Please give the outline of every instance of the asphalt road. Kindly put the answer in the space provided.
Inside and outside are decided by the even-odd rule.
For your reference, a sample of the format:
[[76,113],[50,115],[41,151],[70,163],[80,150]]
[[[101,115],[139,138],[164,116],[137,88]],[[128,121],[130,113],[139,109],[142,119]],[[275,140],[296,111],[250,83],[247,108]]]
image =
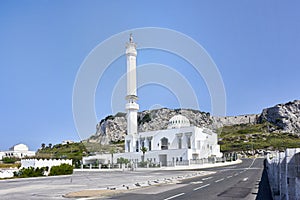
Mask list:
[[105,188],[126,185],[131,185],[149,180],[169,178],[173,176],[185,176],[194,172],[188,171],[163,171],[157,169],[153,170],[148,170],[126,171],[123,172],[119,171],[113,171],[107,172],[107,171],[81,172],[76,172],[72,175],[62,176],[46,177],[28,178],[4,180],[0,180],[0,200],[22,200],[26,199],[35,200],[62,199],[65,194],[72,192],[84,190],[97,190]]
[[[120,199],[124,200],[147,199],[163,200],[180,199],[203,199],[207,200],[214,199],[255,199],[257,195],[261,197],[259,199],[269,200],[269,197],[266,189],[260,190],[265,192],[259,192],[257,188],[266,186],[266,184],[260,181],[263,170],[263,159],[255,159],[257,160],[246,159],[240,164],[231,166],[206,169],[201,169],[205,175],[211,172],[217,172],[209,175],[184,180],[176,183],[159,185],[143,188],[131,190],[126,190],[122,193],[105,199]],[[83,190],[97,190],[104,188],[120,185],[132,184],[149,180],[152,180],[195,174],[195,171],[173,171],[151,170],[142,171],[108,172],[103,171],[99,172],[76,172],[72,175],[53,177],[46,177],[19,179],[0,180],[0,200],[8,200],[12,199],[17,200],[30,199],[34,200],[45,199],[67,199],[62,196],[68,193]]]
[[[262,157],[257,159],[247,159],[243,160],[243,163],[233,166],[205,169],[216,171],[216,173],[214,174],[202,177],[198,177],[182,181],[181,183],[148,187],[149,188],[140,189],[110,197],[105,199],[138,200],[150,199],[161,200],[181,199],[194,200],[204,199],[207,200],[213,200],[218,199],[218,200],[241,199],[245,200],[262,199],[267,200],[271,198],[268,188],[265,181],[261,182],[261,178],[263,173],[263,161]],[[260,194],[258,198],[258,193]]]

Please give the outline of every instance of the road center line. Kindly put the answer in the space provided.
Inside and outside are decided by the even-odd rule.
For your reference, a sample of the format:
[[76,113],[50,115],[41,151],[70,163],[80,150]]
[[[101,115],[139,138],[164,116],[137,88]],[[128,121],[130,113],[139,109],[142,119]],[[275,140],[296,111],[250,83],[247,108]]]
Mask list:
[[181,193],[177,194],[173,196],[169,197],[163,200],[168,200],[181,196],[185,194],[186,193]]
[[204,182],[201,181],[197,181],[195,182],[191,182],[191,184],[200,184]]
[[197,188],[192,189],[195,191],[208,186],[211,184],[207,184],[202,186],[201,186]]
[[227,178],[229,178],[233,177],[232,174],[231,176],[227,176]]
[[220,179],[219,179],[215,181],[216,183],[224,180],[224,178]]

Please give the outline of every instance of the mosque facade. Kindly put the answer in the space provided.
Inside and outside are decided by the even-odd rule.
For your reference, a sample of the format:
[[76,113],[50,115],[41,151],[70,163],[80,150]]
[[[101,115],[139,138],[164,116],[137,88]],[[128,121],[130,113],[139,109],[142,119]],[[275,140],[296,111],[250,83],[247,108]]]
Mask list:
[[83,164],[87,164],[97,160],[101,163],[111,163],[111,158],[115,164],[117,159],[122,157],[133,162],[147,161],[151,163],[159,163],[163,166],[167,166],[171,163],[184,163],[189,164],[191,160],[197,160],[212,157],[222,157],[218,143],[217,134],[211,130],[203,127],[191,126],[188,118],[179,114],[172,117],[169,121],[167,129],[163,130],[150,131],[146,132],[138,132],[137,121],[137,113],[139,109],[136,83],[136,60],[137,54],[136,45],[133,41],[132,35],[130,35],[129,41],[126,45],[127,71],[127,93],[126,98],[127,102],[125,106],[127,113],[127,134],[125,137],[125,152],[114,154],[113,158],[108,154],[97,155],[83,158]]

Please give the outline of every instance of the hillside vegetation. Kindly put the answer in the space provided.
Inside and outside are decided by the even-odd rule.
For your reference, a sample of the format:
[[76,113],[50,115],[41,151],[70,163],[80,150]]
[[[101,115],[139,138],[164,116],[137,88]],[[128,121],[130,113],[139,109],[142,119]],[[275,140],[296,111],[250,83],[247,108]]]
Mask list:
[[57,144],[53,146],[44,147],[39,149],[37,152],[36,156],[37,158],[50,159],[71,159],[73,160],[73,164],[76,166],[80,165],[80,163],[82,159],[83,156],[87,156],[88,154],[88,152],[84,144],[82,143],[69,143],[71,144],[67,144],[61,145],[63,144]]
[[219,143],[221,147],[221,151],[225,152],[238,151],[246,151],[262,149],[269,150],[282,150],[286,148],[293,148],[300,147],[300,138],[297,134],[287,133],[278,133],[274,132],[270,133],[269,130],[273,128],[273,125],[267,122],[260,124],[242,124],[230,126],[225,126],[221,129],[219,129]]
[[88,152],[92,153],[91,154],[95,152],[104,153],[111,153],[113,151],[115,153],[124,152],[124,141],[121,141],[113,143],[108,144],[94,143],[89,142],[85,141],[83,141],[83,143],[88,151]]

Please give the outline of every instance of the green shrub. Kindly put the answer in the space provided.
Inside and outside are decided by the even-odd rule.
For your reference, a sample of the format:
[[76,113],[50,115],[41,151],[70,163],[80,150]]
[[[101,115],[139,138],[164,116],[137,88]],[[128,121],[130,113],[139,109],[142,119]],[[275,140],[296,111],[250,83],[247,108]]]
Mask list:
[[65,164],[58,165],[60,166],[55,166],[51,167],[50,171],[49,176],[61,175],[65,175],[72,174],[73,172],[73,166],[63,163]]
[[126,113],[119,112],[114,116],[117,117],[125,117],[126,115]]
[[44,174],[47,170],[48,172],[48,167],[36,168],[31,167],[29,168],[23,168],[18,171],[19,172],[14,172],[14,176],[17,177],[21,178],[34,177],[44,176]]
[[110,120],[114,120],[115,117],[111,115],[107,116],[107,118],[106,116],[105,121]]
[[117,163],[120,164],[127,164],[131,162],[127,159],[122,157],[118,158],[117,159]]
[[139,166],[142,167],[146,167],[148,163],[147,161],[141,161],[140,163],[139,161]]
[[2,162],[5,163],[9,163],[10,164],[14,163],[18,160],[20,160],[18,158],[14,157],[4,157],[3,159],[2,157]]

